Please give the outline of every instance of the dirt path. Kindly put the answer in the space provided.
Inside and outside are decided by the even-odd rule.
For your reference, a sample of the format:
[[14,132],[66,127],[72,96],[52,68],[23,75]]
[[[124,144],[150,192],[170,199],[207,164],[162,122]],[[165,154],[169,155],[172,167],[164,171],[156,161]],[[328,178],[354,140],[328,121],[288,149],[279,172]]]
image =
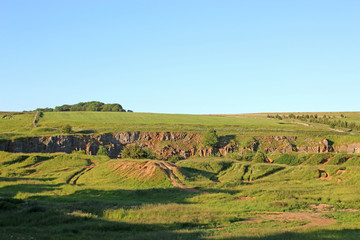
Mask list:
[[162,161],[148,161],[139,163],[130,161],[131,162],[123,161],[111,165],[116,175],[120,174],[124,181],[125,181],[131,178],[140,179],[149,179],[159,170],[166,175],[166,176],[170,181],[172,185],[178,188],[185,189],[183,190],[194,192],[198,192],[199,190],[190,187],[186,187],[185,184],[179,175],[180,168],[173,164],[168,162]]
[[175,166],[166,162],[159,162],[159,163],[161,166],[161,168],[169,178],[173,186],[183,189],[187,191],[194,192],[199,192],[199,190],[192,188],[184,186],[184,183],[179,177],[176,173],[176,172],[178,169],[179,168]]
[[330,127],[323,126],[319,126],[306,123],[301,122],[297,122],[295,121],[294,123],[302,125],[309,127],[319,128],[335,131],[335,132],[348,133],[352,135],[355,135],[360,133],[351,132],[339,129],[335,129]]
[[84,167],[84,168],[79,171],[74,173],[66,182],[68,184],[72,184],[76,185],[79,178],[83,175],[88,172],[96,166],[98,165],[97,163],[92,161],[88,159],[87,158],[88,165]]

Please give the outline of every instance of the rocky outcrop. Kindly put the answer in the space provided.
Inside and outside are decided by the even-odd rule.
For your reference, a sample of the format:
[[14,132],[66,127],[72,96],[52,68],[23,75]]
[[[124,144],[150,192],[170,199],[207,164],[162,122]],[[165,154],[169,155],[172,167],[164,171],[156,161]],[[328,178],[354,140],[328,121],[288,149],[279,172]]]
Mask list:
[[352,144],[348,144],[339,146],[333,146],[334,151],[338,152],[355,153],[360,153],[360,143],[350,143]]
[[87,154],[94,155],[96,154],[100,146],[105,146],[109,153],[110,157],[115,158],[120,157],[122,149],[129,144],[138,144],[144,148],[148,148],[152,150],[157,154],[163,156],[166,158],[173,155],[179,155],[185,158],[191,156],[195,155],[196,147],[201,140],[201,135],[194,133],[181,133],[159,132],[123,132],[119,133],[110,133],[99,135],[64,135],[44,137],[38,137],[17,139],[13,141],[7,141],[0,143],[0,151],[19,152],[30,153],[34,152],[49,153],[62,152],[69,153],[80,150],[85,150]]
[[277,151],[281,153],[292,152],[301,152],[316,153],[337,151],[335,152],[360,153],[360,143],[354,143],[338,146],[332,146],[328,140],[324,139],[320,141],[316,141],[310,138],[303,138],[299,140],[297,136],[272,136],[258,137],[254,138],[244,146],[240,146],[233,140],[222,140],[216,148],[205,147],[201,145],[202,139],[201,135],[196,133],[187,133],[181,132],[177,133],[171,132],[121,132],[117,133],[109,133],[98,135],[65,135],[42,137],[23,138],[10,141],[0,141],[0,151],[32,153],[32,152],[45,153],[50,153],[61,152],[70,153],[74,151],[83,150],[88,154],[95,155],[98,151],[100,146],[105,146],[109,153],[110,157],[117,158],[121,156],[121,152],[126,145],[133,144],[137,144],[144,148],[150,149],[163,160],[173,156],[179,156],[182,158],[186,158],[197,155],[201,157],[206,157],[214,155],[220,155],[224,156],[231,152],[247,150],[255,151],[260,150],[269,153]]
[[308,141],[308,145],[304,146],[300,146],[296,147],[296,151],[299,152],[312,152],[316,153],[331,152],[333,151],[333,148],[330,144],[329,146],[329,141],[325,139],[324,139],[317,143],[315,142]]

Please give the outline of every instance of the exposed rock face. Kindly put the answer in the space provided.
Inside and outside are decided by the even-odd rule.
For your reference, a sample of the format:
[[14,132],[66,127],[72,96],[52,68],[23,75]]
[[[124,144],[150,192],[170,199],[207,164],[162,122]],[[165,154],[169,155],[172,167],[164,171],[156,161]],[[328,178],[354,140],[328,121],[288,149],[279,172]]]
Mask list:
[[307,146],[302,146],[296,147],[296,150],[299,152],[313,152],[317,153],[328,152],[332,152],[333,150],[332,146],[330,146],[328,140],[324,139],[318,143],[309,141],[309,145]]
[[[119,157],[122,150],[127,144],[138,144],[143,147],[152,149],[155,153],[165,157],[166,158],[173,155],[179,155],[185,158],[194,155],[196,152],[196,146],[201,141],[201,137],[199,134],[189,133],[175,133],[163,132],[159,133],[155,132],[123,132],[119,133],[110,133],[99,135],[65,135],[45,137],[40,137],[16,139],[15,141],[7,141],[0,144],[0,150],[3,151],[28,153],[35,152],[49,153],[60,152],[70,153],[74,151],[85,150],[87,154],[94,155],[96,154],[100,146],[105,146],[108,150],[110,157],[114,158]],[[163,143],[169,143],[166,145]]]
[[297,145],[299,139],[294,136],[273,136],[259,137],[255,138],[244,147],[240,147],[233,141],[226,140],[220,143],[217,148],[213,148],[201,146],[202,138],[200,134],[194,133],[153,132],[121,132],[117,133],[110,133],[98,135],[64,135],[45,137],[37,137],[17,139],[13,141],[4,141],[0,142],[0,151],[19,152],[29,153],[36,152],[47,153],[62,152],[69,153],[80,150],[85,150],[87,154],[95,155],[101,146],[105,146],[109,153],[110,157],[115,158],[120,157],[122,149],[127,145],[132,144],[137,144],[144,148],[150,149],[156,154],[165,159],[175,155],[185,158],[197,155],[201,157],[206,157],[217,154],[225,156],[230,152],[238,151],[242,151],[246,149],[253,151],[262,150],[268,153],[276,151],[283,153],[295,151],[296,152],[303,152],[316,153],[338,151],[336,152],[360,153],[360,143],[352,143],[347,145],[337,146],[331,146],[328,140],[324,139],[318,142],[313,139],[302,139],[303,145]]
[[216,153],[215,149],[214,149],[210,147],[203,147],[199,149],[198,150],[198,155],[201,157],[208,157],[216,154]]
[[350,144],[338,146],[335,146],[333,147],[334,151],[340,152],[355,153],[360,153],[360,143],[352,143]]

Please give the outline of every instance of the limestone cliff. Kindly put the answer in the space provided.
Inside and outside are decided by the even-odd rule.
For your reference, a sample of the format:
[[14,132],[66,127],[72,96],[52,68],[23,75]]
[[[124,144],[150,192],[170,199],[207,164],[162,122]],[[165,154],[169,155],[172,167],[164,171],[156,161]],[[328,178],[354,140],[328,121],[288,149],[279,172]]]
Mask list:
[[[193,133],[153,132],[120,132],[118,133],[109,133],[97,135],[63,135],[43,137],[22,138],[11,141],[4,141],[0,142],[0,151],[16,152],[33,153],[31,152],[46,153],[64,152],[69,153],[79,150],[84,150],[87,154],[94,155],[96,154],[100,146],[105,146],[107,149],[111,158],[117,158],[121,156],[121,151],[126,145],[133,144],[137,144],[144,148],[150,149],[156,154],[165,159],[175,155],[186,158],[196,155],[203,157],[214,155],[226,155],[230,152],[237,151],[242,151],[246,149],[253,151],[262,150],[268,153],[277,151],[281,153],[292,152],[307,152],[311,153],[330,152],[334,151],[352,153],[360,153],[360,143],[355,143],[339,146],[332,146],[326,138],[318,142],[310,138],[299,141],[297,137],[293,136],[277,136],[255,137],[244,146],[240,146],[233,141],[224,140],[220,142],[218,148],[212,148],[201,146],[202,136],[197,133]],[[298,143],[303,141],[303,145]]]

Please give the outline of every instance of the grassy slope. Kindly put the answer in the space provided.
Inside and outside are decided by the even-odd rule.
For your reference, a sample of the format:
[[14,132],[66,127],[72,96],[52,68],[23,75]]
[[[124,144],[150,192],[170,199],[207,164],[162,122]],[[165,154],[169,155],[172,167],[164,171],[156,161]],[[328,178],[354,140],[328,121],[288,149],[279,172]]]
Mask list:
[[[142,185],[141,189],[136,186],[136,179],[130,179],[131,182],[119,181],[121,175],[116,175],[112,166],[117,162],[108,158],[71,154],[15,154],[0,152],[0,239],[32,238],[39,239],[130,239],[239,239],[309,239],[358,239],[360,232],[360,212],[346,209],[360,209],[359,166],[335,165],[305,165],[293,166],[232,161],[223,158],[197,159],[188,159],[177,163],[183,170],[185,184],[197,188],[199,192],[189,192],[168,185],[166,181],[162,183],[156,178],[148,178],[148,185]],[[270,212],[306,213],[307,216],[337,221],[323,226],[307,226],[311,219],[269,219]],[[325,212],[310,210],[312,204],[328,204],[335,208]],[[332,178],[320,179],[318,169],[324,169]],[[141,163],[145,160],[127,160],[125,161]],[[73,181],[79,175],[77,183]],[[248,166],[246,171],[242,166]]]
[[[172,114],[132,113],[90,112],[49,112],[39,119],[38,128],[32,128],[32,122],[34,117],[34,113],[14,115],[12,119],[1,119],[4,114],[0,114],[0,134],[0,139],[7,139],[16,137],[31,136],[40,136],[61,134],[61,127],[69,123],[77,133],[98,133],[120,131],[134,131],[138,130],[147,131],[182,131],[201,132],[208,128],[216,128],[221,135],[233,134],[242,137],[278,135],[287,136],[291,135],[317,137],[322,138],[328,138],[336,142],[349,142],[360,141],[360,136],[336,132],[324,127],[315,127],[307,126],[291,121],[285,120],[281,121],[273,119],[266,119],[267,114],[216,115],[194,115]],[[343,113],[350,118],[346,120],[353,120],[360,123],[360,113]],[[340,115],[340,113],[330,113],[334,116]]]

